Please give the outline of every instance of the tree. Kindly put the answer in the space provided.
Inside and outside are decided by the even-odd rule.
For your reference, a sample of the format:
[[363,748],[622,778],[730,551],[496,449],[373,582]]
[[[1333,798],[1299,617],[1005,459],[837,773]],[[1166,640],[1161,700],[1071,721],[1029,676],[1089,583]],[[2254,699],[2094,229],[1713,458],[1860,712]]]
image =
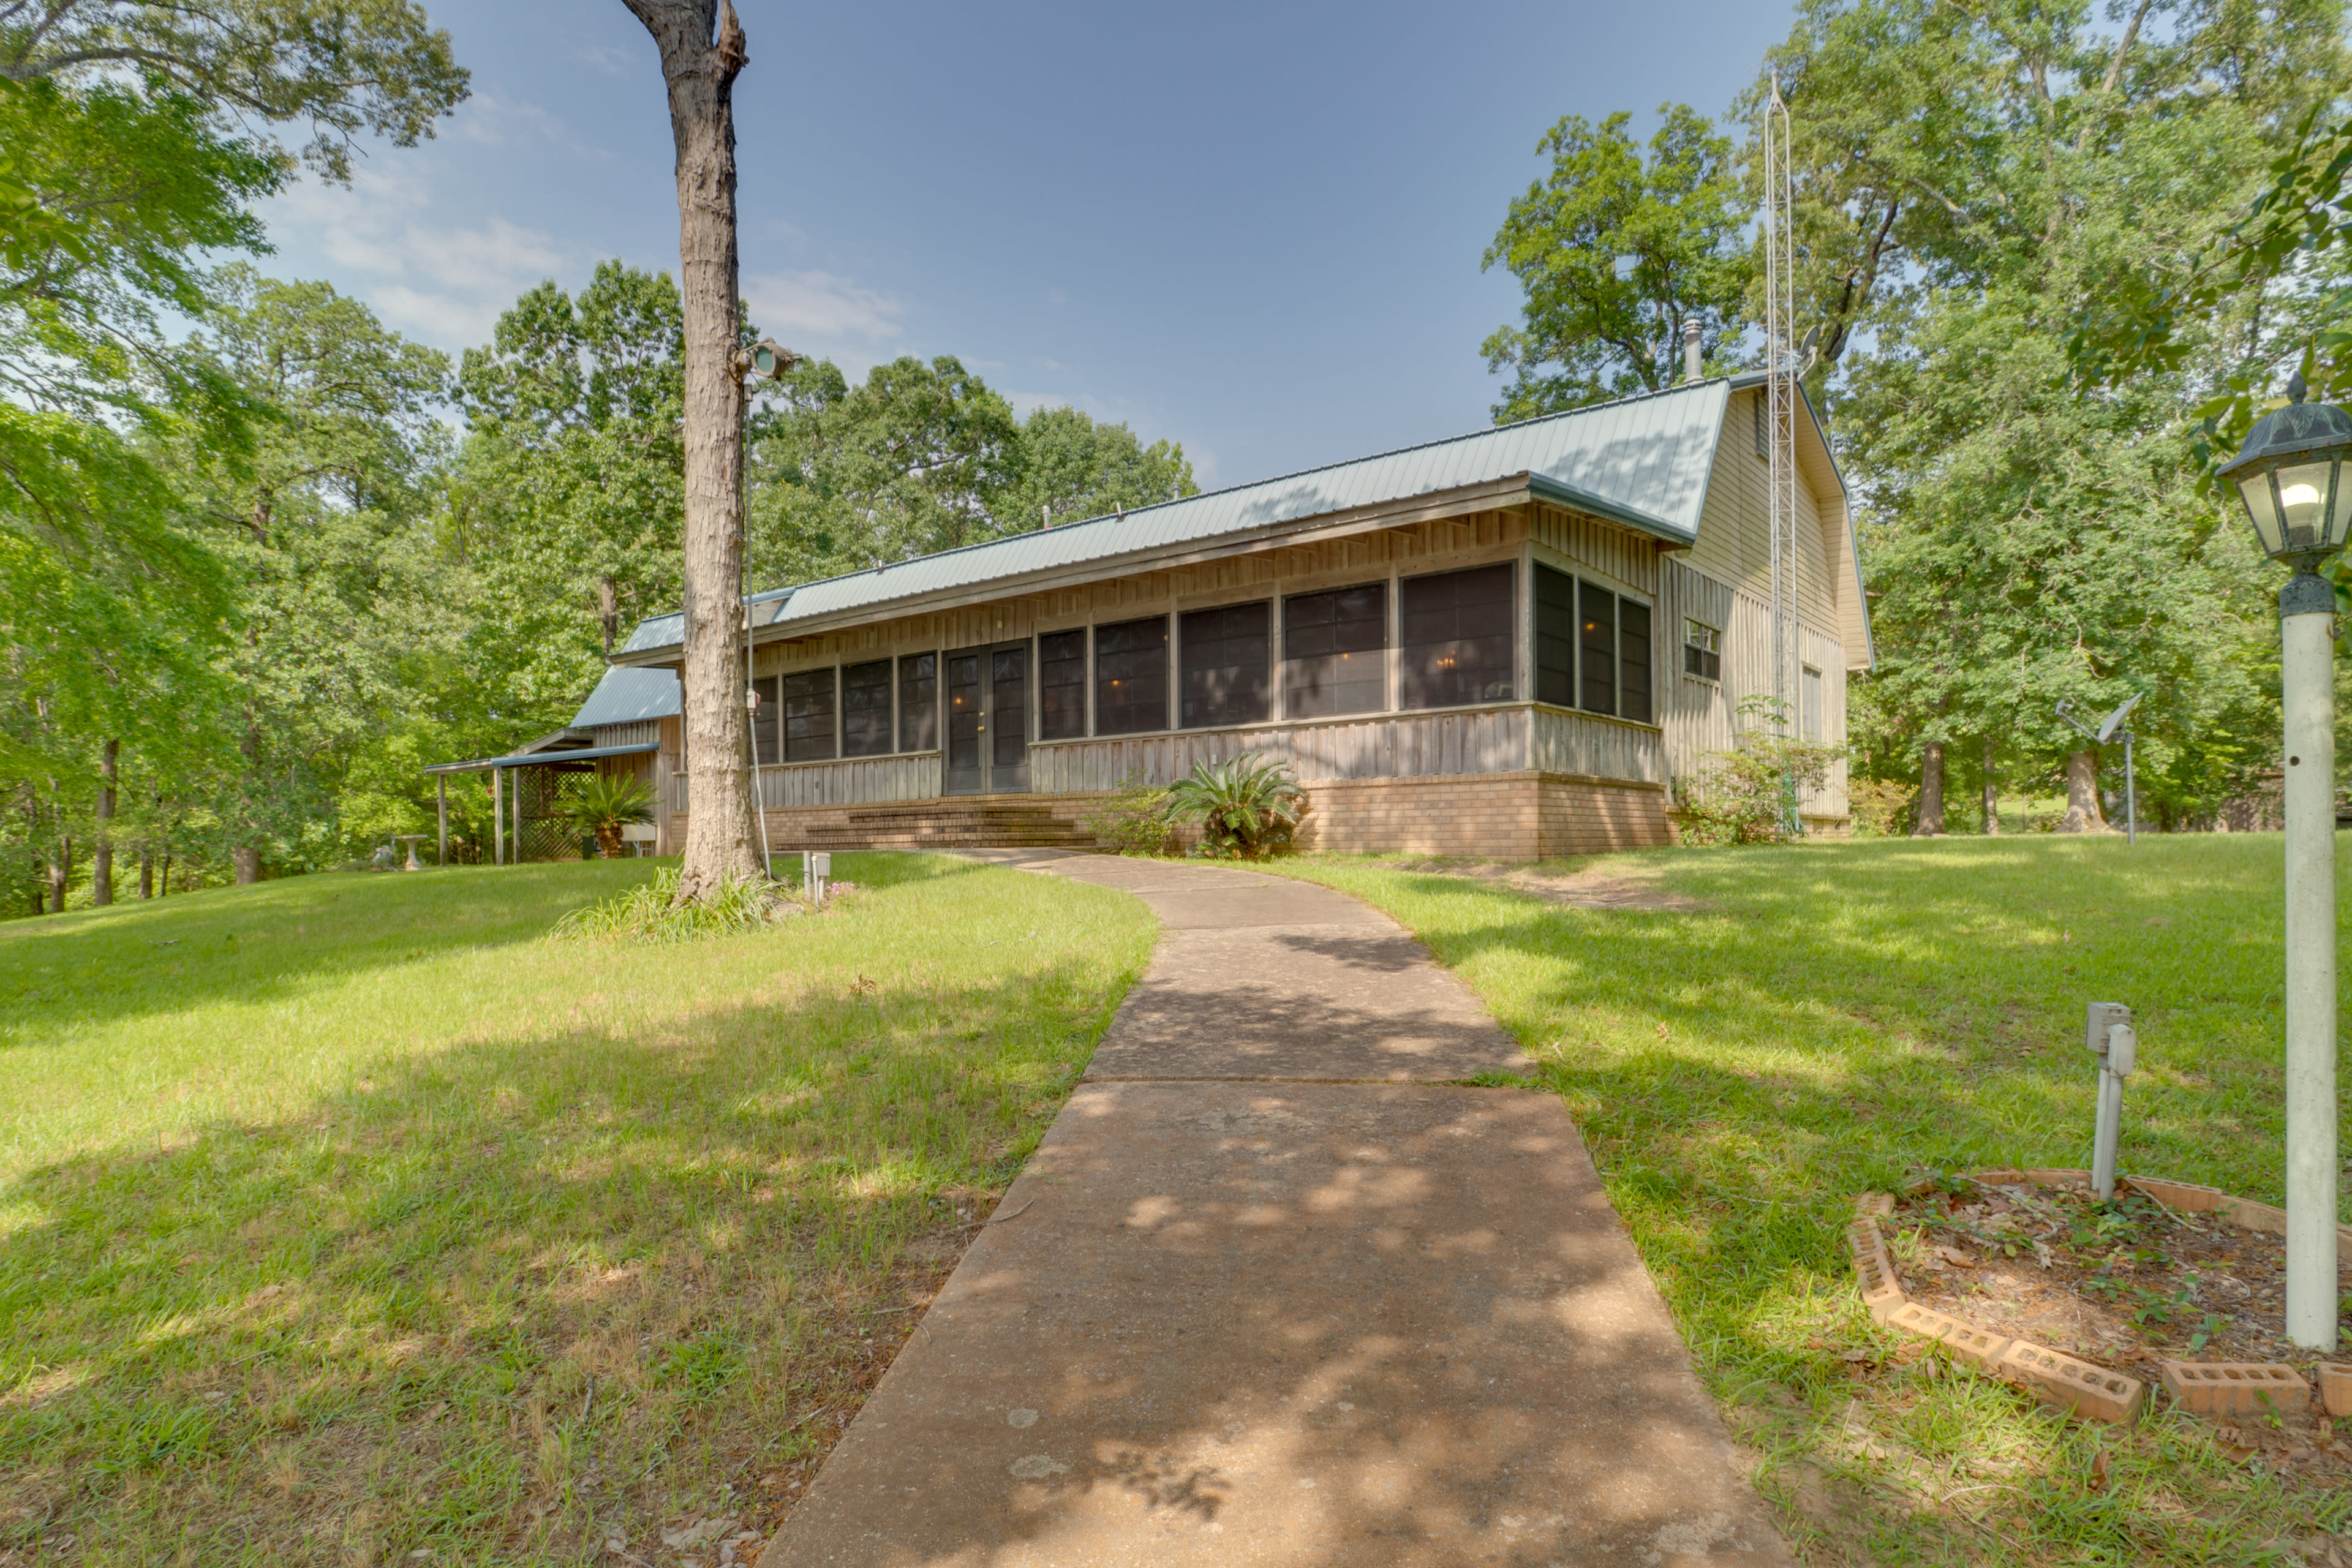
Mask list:
[[691,804],[677,894],[679,903],[709,901],[734,883],[766,873],[756,847],[748,761],[746,708],[741,697],[744,372],[738,363],[740,305],[731,89],[746,60],[744,34],[728,0],[625,0],[658,47],[673,125],[679,208],[684,354],[684,721]]
[[679,578],[683,497],[681,307],[673,279],[607,261],[575,301],[551,280],[533,289],[499,318],[493,345],[466,352],[458,376],[459,402],[471,426],[460,456],[462,487],[456,522],[464,549],[487,571],[488,591],[535,628],[530,641],[548,665],[528,675],[533,689],[568,689],[592,675],[596,647],[609,656],[622,626],[675,604]]
[[1874,768],[1919,771],[1927,801],[1941,796],[1944,761],[1964,739],[2021,754],[2029,776],[2073,777],[2072,826],[2097,826],[2096,761],[2051,714],[2059,698],[2098,711],[2143,686],[2150,779],[2185,814],[2225,795],[2249,754],[2242,739],[2269,724],[2240,564],[2177,431],[2228,362],[2213,344],[2125,390],[2095,393],[2072,375],[2063,344],[2082,309],[2158,258],[2197,253],[2242,205],[2305,105],[2339,95],[2347,80],[2337,5],[2307,2],[2260,12],[2203,11],[2154,33],[2144,5],[2102,36],[2085,13],[1969,11],[1911,0],[1816,1],[1770,62],[1795,112],[1801,315],[1818,324],[1825,358],[1815,373],[1842,435],[1842,459],[1864,497],[1862,532],[1882,666],[1857,691],[1855,727]]
[[1751,263],[1741,237],[1748,214],[1732,158],[1732,143],[1685,104],[1664,105],[1646,157],[1627,132],[1630,113],[1613,113],[1597,127],[1574,114],[1559,120],[1537,148],[1553,160],[1549,176],[1516,199],[1481,265],[1504,265],[1519,279],[1525,294],[1521,324],[1501,328],[1481,346],[1492,371],[1512,368],[1517,377],[1494,412],[1499,423],[1670,385],[1682,378],[1683,321],[1699,319],[1704,351],[1719,357],[1735,344]]
[[1126,424],[1098,423],[1081,411],[1066,405],[1034,409],[1021,426],[1022,464],[1020,479],[1005,489],[997,506],[998,528],[1009,531],[1026,526],[1030,519],[1058,524],[1137,509],[1198,493],[1198,485],[1181,445],[1160,440],[1145,447]]

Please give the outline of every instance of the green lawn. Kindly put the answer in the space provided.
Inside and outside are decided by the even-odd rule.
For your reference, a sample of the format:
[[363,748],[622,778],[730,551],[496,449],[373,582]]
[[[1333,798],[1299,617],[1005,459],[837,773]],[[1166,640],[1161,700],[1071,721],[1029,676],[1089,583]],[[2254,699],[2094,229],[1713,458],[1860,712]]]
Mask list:
[[771,1523],[835,1437],[1061,1102],[1149,949],[1155,923],[1137,901],[1103,889],[940,858],[852,855],[835,863],[860,893],[769,932],[649,950],[545,940],[559,915],[651,871],[651,862],[315,877],[0,926],[0,1563],[607,1563],[610,1536],[640,1560],[673,1562],[657,1531],[700,1516]]
[[[2195,1419],[2158,1415],[2131,1433],[2067,1422],[1997,1384],[1946,1370],[1875,1332],[1859,1308],[1839,1235],[1853,1194],[1939,1168],[2088,1164],[2095,1079],[2082,1037],[2084,1003],[2115,999],[2134,1007],[2142,1067],[2126,1091],[2124,1165],[2276,1202],[2282,1195],[2280,839],[2277,836],[2146,836],[2135,850],[2117,838],[1828,842],[1747,850],[1646,852],[1598,863],[1708,905],[1688,913],[1570,909],[1490,883],[1370,860],[1292,859],[1278,869],[1353,892],[1391,911],[1458,971],[1537,1058],[1581,1124],[1608,1189],[1809,1563],[2247,1563],[2300,1535],[2352,1526],[2352,1494],[2230,1461]],[[2094,1458],[2105,1447],[2109,1479],[2095,1486]]]

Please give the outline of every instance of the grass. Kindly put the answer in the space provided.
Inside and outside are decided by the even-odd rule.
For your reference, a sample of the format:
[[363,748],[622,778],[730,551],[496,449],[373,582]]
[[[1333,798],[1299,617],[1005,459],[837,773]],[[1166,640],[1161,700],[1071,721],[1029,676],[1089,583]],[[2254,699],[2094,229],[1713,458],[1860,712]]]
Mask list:
[[1364,859],[1295,859],[1269,868],[1354,892],[1395,915],[1470,984],[1536,1058],[1582,1127],[1606,1185],[1804,1561],[1819,1563],[2232,1563],[2283,1560],[2289,1542],[2352,1526],[2352,1490],[2232,1458],[2204,1422],[2162,1414],[2128,1431],[2076,1424],[1874,1329],[1860,1309],[1839,1236],[1852,1195],[1937,1169],[2088,1163],[2095,1079],[2082,1038],[2086,1001],[2120,1000],[2134,1008],[2142,1066],[2127,1089],[2123,1165],[2277,1203],[2282,1194],[2281,840],[2277,836],[2146,836],[2135,850],[2117,839],[1886,840],[1615,857],[1600,865],[1708,905],[1687,913],[1567,908],[1502,885]]
[[1134,900],[1087,886],[932,858],[841,856],[836,868],[861,890],[835,908],[764,931],[661,948],[547,939],[560,916],[653,875],[651,861],[304,879],[0,926],[0,1563],[606,1563],[608,1538],[652,1562],[663,1526],[721,1515],[762,1527],[813,1470],[1063,1100],[1150,946],[1154,922]]

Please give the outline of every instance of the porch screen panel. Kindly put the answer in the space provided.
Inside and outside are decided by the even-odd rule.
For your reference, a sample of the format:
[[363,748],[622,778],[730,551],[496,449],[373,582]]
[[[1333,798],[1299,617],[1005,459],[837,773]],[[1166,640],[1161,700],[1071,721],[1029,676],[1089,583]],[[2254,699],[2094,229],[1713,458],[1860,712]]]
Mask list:
[[1181,727],[1190,729],[1261,721],[1269,716],[1271,608],[1268,600],[1184,613],[1180,618]]
[[951,656],[948,662],[948,722],[946,767],[950,771],[971,770],[976,773],[982,765],[981,741],[982,713],[982,659],[978,654]]
[[852,757],[884,755],[892,752],[892,664],[887,658],[843,668],[841,689],[843,754]]
[[1628,598],[1619,599],[1619,655],[1620,717],[1645,723],[1653,722],[1651,620],[1651,608]]
[[1081,629],[1040,636],[1038,642],[1039,671],[1039,739],[1051,741],[1084,737],[1086,722],[1085,630]]
[[1313,718],[1386,709],[1387,584],[1376,583],[1328,592],[1291,596],[1283,602],[1283,675],[1286,718]]
[[1576,658],[1578,644],[1578,624],[1575,599],[1576,579],[1539,563],[1534,567],[1534,622],[1536,654],[1535,700],[1571,709],[1577,705]]
[[898,751],[918,752],[934,750],[939,746],[938,654],[934,652],[901,657],[898,661]]
[[789,674],[782,678],[783,761],[790,763],[834,759],[837,755],[835,720],[835,668]]
[[1402,706],[1408,709],[1439,708],[1511,699],[1514,695],[1512,569],[1508,563],[1404,580],[1402,592]]
[[1590,582],[1579,582],[1581,668],[1581,707],[1587,710],[1610,714],[1617,713],[1616,595]]
[[782,760],[780,741],[782,711],[780,678],[771,677],[753,680],[752,688],[759,695],[758,708],[751,717],[757,765],[774,766]]
[[1168,624],[1164,616],[1096,627],[1096,729],[1098,735],[1146,732],[1168,729]]

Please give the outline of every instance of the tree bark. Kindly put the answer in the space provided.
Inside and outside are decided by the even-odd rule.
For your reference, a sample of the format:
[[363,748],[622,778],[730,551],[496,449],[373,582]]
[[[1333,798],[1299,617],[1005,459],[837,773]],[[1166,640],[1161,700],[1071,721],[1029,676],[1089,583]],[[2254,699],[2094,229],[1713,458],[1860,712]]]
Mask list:
[[1922,783],[1914,836],[1926,837],[1941,836],[1946,832],[1945,819],[1946,744],[1940,741],[1925,744],[1922,758]]
[[2000,831],[1999,814],[1999,795],[1995,768],[1995,747],[1990,739],[1983,742],[1981,780],[1984,833],[1988,836],[1998,836]]
[[151,849],[142,849],[140,856],[138,887],[138,896],[141,900],[151,900],[154,895],[154,858]]
[[169,895],[173,862],[173,857],[167,850],[162,859],[159,897]]
[[100,908],[113,903],[113,859],[112,826],[116,814],[120,741],[109,740],[103,743],[100,766],[101,787],[98,797],[93,847],[93,904]]
[[755,846],[742,681],[743,371],[738,362],[740,304],[731,87],[745,62],[744,35],[728,0],[625,0],[659,47],[673,126],[678,201],[685,363],[684,444],[683,724],[689,772],[689,811],[677,898],[680,903],[709,899],[728,884],[764,874]]
[[251,844],[241,844],[233,847],[232,856],[236,883],[241,886],[258,882],[260,871],[260,858],[258,847]]
[[616,638],[618,616],[616,583],[614,577],[608,574],[598,578],[599,616],[604,656],[609,659]]
[[2098,754],[2096,748],[2086,748],[2069,755],[2066,763],[2067,808],[2058,831],[2064,833],[2099,833],[2108,831],[2098,793],[2097,781]]
[[64,912],[70,875],[72,847],[70,836],[61,834],[52,853],[47,858],[47,872],[48,894],[48,913],[57,914]]

